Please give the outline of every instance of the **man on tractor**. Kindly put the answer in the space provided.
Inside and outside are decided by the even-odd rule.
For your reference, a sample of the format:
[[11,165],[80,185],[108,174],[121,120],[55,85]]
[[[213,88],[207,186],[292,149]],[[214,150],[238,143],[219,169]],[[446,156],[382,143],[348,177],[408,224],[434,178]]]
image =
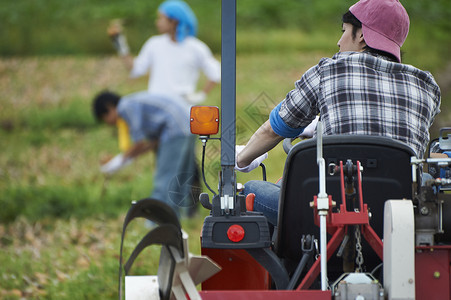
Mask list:
[[[244,149],[237,154],[236,170],[247,172],[260,165],[252,162],[259,159],[285,138],[292,138],[300,135],[308,124],[318,115],[323,124],[323,134],[328,135],[357,134],[386,136],[405,143],[413,149],[418,157],[422,158],[429,141],[429,129],[435,117],[440,111],[440,90],[432,75],[415,67],[401,63],[401,48],[408,34],[410,21],[406,10],[398,0],[361,0],[349,8],[342,18],[342,36],[338,42],[339,51],[331,58],[324,58],[315,66],[311,68],[295,83],[295,87],[271,112],[269,118],[252,136]],[[258,181],[252,181],[245,184],[244,194],[255,193],[254,210],[264,212],[270,223],[277,224],[279,185]]]

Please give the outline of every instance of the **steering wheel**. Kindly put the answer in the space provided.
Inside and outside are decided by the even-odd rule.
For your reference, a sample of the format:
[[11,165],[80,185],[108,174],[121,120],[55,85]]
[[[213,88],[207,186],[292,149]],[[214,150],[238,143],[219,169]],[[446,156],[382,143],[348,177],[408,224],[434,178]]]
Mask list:
[[283,148],[286,154],[288,154],[293,146],[294,146],[293,142],[297,137],[295,138],[285,138],[283,141]]
[[[297,136],[299,137],[291,138],[285,138],[283,141],[283,148],[286,154],[288,154],[293,146],[302,141],[310,139],[309,137],[305,138],[301,137]],[[301,139],[298,142],[293,144],[293,141],[297,139]]]

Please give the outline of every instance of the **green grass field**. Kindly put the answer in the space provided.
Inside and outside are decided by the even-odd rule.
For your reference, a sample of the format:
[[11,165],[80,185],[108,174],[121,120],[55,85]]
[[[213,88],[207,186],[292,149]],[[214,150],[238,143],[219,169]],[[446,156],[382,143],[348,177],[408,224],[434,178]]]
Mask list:
[[[123,94],[146,89],[148,79],[130,80],[120,59],[112,56],[60,56],[56,57],[0,58],[0,143],[1,147],[0,168],[0,299],[117,299],[117,277],[120,234],[123,218],[132,201],[147,197],[151,192],[154,157],[150,154],[138,159],[134,164],[112,177],[106,178],[99,172],[100,160],[119,152],[114,130],[95,123],[91,113],[91,100],[97,92],[108,88]],[[240,52],[237,58],[237,144],[243,144],[266,118],[270,110],[282,99],[302,73],[324,56],[331,56],[335,48],[320,50],[301,46],[299,51],[273,49],[269,43],[266,49]],[[210,186],[216,186],[219,167],[219,141],[210,141],[207,147],[206,172]],[[285,155],[280,145],[270,155],[266,162],[269,182],[277,180],[282,174]],[[155,248],[150,248],[136,263],[133,274],[155,274],[158,262]],[[197,218],[183,221],[183,226],[190,235],[191,252],[200,253],[199,234],[205,209]],[[449,61],[426,57],[418,63],[420,67],[429,67],[438,78]],[[126,255],[130,253],[132,247],[145,232],[141,222],[135,222],[127,236]],[[444,98],[443,114],[435,122],[442,126],[448,123],[449,93]],[[416,49],[417,42],[410,45],[408,62],[414,64],[418,53],[422,53],[425,47]],[[238,181],[243,183],[251,179],[262,178],[258,170],[246,174],[238,174]],[[285,36],[288,44],[299,38],[305,46],[311,39],[307,36],[298,36],[292,31]],[[205,104],[220,105],[220,88],[216,88]],[[283,35],[268,33],[272,39],[283,39]],[[238,35],[238,40],[250,40],[252,36]],[[331,35],[338,40],[338,30]],[[317,41],[325,41],[325,37],[318,37]]]

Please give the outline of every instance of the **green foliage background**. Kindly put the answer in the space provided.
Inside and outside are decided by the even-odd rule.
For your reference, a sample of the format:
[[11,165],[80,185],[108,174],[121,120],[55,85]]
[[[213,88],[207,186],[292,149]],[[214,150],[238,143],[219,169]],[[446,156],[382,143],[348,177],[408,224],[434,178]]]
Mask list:
[[[119,18],[124,20],[131,48],[137,51],[147,37],[155,33],[154,18],[160,1],[139,0],[0,0],[0,38],[1,44],[0,55],[9,55],[96,54],[112,53],[111,46],[105,32],[110,20]],[[239,32],[250,32],[255,34],[258,38],[250,38],[248,43],[243,38],[238,45],[238,51],[261,49],[261,44],[267,38],[265,32],[281,28],[308,32],[339,32],[340,16],[356,1],[344,0],[276,0],[237,0],[238,28]],[[445,49],[449,49],[450,39],[451,2],[447,0],[412,0],[403,2],[410,16],[412,24],[411,33],[423,43],[428,42],[441,44],[442,54],[447,54]],[[191,0],[189,2],[199,19],[199,37],[206,42],[216,53],[220,53],[220,9],[221,1]],[[286,44],[280,39],[268,49],[291,49],[299,45],[294,42]],[[330,47],[331,43],[319,43],[318,47]],[[255,41],[260,40],[260,44]]]

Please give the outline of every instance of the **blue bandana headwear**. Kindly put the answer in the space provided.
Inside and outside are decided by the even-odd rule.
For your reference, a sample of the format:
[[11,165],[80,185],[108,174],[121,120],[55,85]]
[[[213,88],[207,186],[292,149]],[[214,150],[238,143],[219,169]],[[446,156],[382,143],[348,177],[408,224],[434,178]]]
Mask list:
[[159,6],[158,10],[165,15],[171,19],[174,19],[178,21],[178,24],[176,30],[176,40],[179,42],[183,41],[187,36],[196,36],[197,32],[197,19],[195,15],[187,3],[179,0],[170,0],[164,2]]

